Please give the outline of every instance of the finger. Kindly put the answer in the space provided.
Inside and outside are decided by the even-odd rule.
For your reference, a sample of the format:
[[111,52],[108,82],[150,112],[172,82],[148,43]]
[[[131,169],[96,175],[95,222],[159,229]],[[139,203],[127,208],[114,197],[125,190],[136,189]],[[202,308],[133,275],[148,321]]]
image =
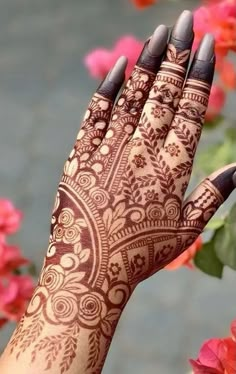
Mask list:
[[101,142],[106,132],[107,127],[109,123],[114,102],[122,84],[123,84],[125,76],[125,70],[128,62],[127,57],[121,56],[117,61],[97,90],[92,99],[87,110],[80,130],[78,134],[72,157],[76,156],[82,163],[80,166],[83,167],[83,163],[90,158],[92,154]]
[[203,39],[193,61],[183,92],[182,97],[179,103],[177,111],[172,123],[161,154],[172,168],[174,178],[178,179],[178,183],[180,187],[179,196],[182,198],[190,177],[195,154],[200,137],[205,114],[207,108],[211,85],[214,73],[215,60],[214,49],[214,37],[208,33]]
[[[157,72],[160,66],[167,43],[168,35],[168,28],[161,24],[155,31],[152,37],[145,44],[142,52],[128,81],[113,110],[110,123],[105,137],[95,153],[86,165],[90,167],[98,174],[102,173],[102,183],[112,185],[115,177],[118,181],[118,168],[121,175],[126,167],[127,155],[122,158],[122,165],[120,165],[121,156],[128,140],[133,133],[138,123],[143,106],[146,100],[151,86],[155,78]],[[113,161],[118,158],[117,162]]]
[[198,228],[200,233],[202,231],[207,223],[224,201],[228,198],[231,193],[236,187],[236,162],[223,168],[214,173],[200,183],[197,187],[184,202],[182,212],[182,218],[184,227],[193,227]]
[[[132,134],[138,123],[142,109],[154,80],[157,72],[160,67],[163,56],[163,53],[166,49],[168,37],[168,29],[165,25],[160,25],[155,30],[150,40],[146,42],[139,58],[129,79],[114,108],[111,125],[108,129],[115,129],[117,138]],[[130,124],[129,127],[125,125]]]
[[155,146],[151,145],[155,154],[162,145],[167,135],[172,120],[180,98],[188,64],[193,38],[193,14],[189,11],[184,11],[178,19],[172,32],[171,39],[167,49],[166,57],[162,63],[153,85],[150,91],[149,96],[145,105],[139,125],[133,137],[144,138],[149,135],[151,130],[153,141]]

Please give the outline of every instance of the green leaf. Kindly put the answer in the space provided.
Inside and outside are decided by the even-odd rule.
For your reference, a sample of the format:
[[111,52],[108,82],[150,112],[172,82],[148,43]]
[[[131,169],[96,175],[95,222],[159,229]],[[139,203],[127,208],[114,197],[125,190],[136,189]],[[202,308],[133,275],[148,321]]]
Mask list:
[[205,121],[204,124],[204,130],[206,131],[210,131],[214,129],[216,129],[214,128],[221,124],[224,118],[222,115],[217,116],[214,120],[210,121]]
[[215,230],[221,227],[225,224],[225,219],[221,218],[214,218],[210,220],[205,228],[206,229],[211,230]]
[[229,138],[231,138],[231,140],[236,141],[236,131],[235,127],[230,127],[226,129],[225,135]]
[[[235,162],[235,145],[236,145],[234,140],[230,138],[225,138],[223,142],[219,142],[210,146],[198,153],[196,163],[195,162],[196,168],[196,172],[202,174],[204,171],[204,174],[210,174],[219,168],[231,163]],[[213,155],[213,157],[209,157],[209,155]]]
[[214,240],[210,240],[212,241],[205,243],[200,251],[198,251],[194,259],[195,266],[205,273],[218,278],[222,278],[223,268],[224,267],[220,260],[217,257],[214,248]]
[[231,208],[231,209],[226,219],[226,223],[230,225],[233,225],[236,230],[236,204],[234,204]]
[[214,246],[216,254],[219,259],[223,264],[228,266],[236,271],[236,221],[235,224],[226,224],[217,230],[215,235],[214,238]]

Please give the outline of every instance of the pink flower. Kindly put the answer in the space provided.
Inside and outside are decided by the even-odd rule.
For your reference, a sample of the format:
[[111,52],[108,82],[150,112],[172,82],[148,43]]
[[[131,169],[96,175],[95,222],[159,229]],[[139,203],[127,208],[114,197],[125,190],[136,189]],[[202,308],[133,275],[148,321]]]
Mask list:
[[231,324],[231,330],[232,338],[236,343],[236,320],[234,320]]
[[[230,338],[216,339],[218,338],[208,340],[203,344],[200,350],[197,360],[190,360],[190,363],[193,369],[193,374],[204,374],[208,373],[217,374],[236,374],[236,343],[233,339],[229,337]],[[234,321],[231,326],[231,330],[235,327],[236,321]]]
[[236,52],[236,0],[227,0],[219,1],[214,0],[206,2],[207,4],[196,9],[194,13],[194,28],[195,34],[194,47],[196,48],[203,36],[207,33],[213,34],[215,38],[216,62],[216,68],[224,85],[231,89],[236,87],[236,71],[232,63],[230,67],[230,70],[226,67],[230,65],[225,59],[229,52],[232,51]]
[[17,246],[13,246],[5,244],[0,244],[0,260],[1,258],[0,265],[0,276],[6,275],[16,269],[20,266],[26,264],[30,263],[29,262],[26,258],[22,257],[20,250]]
[[24,312],[25,312],[26,306],[32,295],[34,287],[33,282],[31,277],[26,275],[15,275],[9,277],[6,281],[0,280],[0,311],[3,315],[5,317],[10,320],[15,321],[19,320]]
[[206,118],[206,121],[211,121],[215,119],[220,113],[225,103],[226,95],[225,91],[219,85],[213,84],[210,95],[208,107],[205,118]]
[[98,48],[92,51],[84,57],[84,61],[85,65],[89,71],[92,77],[103,79],[109,71],[114,65],[117,60],[121,55],[125,55],[128,59],[128,65],[126,71],[126,80],[130,76],[134,66],[141,51],[144,43],[138,40],[134,36],[130,35],[125,35],[119,39],[111,50],[103,48]]
[[14,206],[10,200],[6,199],[0,199],[0,241],[4,239],[3,235],[10,234],[14,233],[19,229],[22,217],[22,213],[14,207]]
[[234,51],[236,50],[236,35],[235,31],[236,21],[236,0],[224,0],[219,2],[209,2],[206,6],[202,6],[196,9],[194,13],[194,23],[195,39],[195,43],[199,43],[200,39],[207,33],[211,32],[214,36],[216,41],[216,52],[224,56],[231,50]]
[[225,87],[229,88],[230,89],[234,89],[236,86],[236,72],[234,64],[230,61],[225,58],[223,59],[218,59],[217,65],[216,67],[217,69],[220,73],[220,77]]

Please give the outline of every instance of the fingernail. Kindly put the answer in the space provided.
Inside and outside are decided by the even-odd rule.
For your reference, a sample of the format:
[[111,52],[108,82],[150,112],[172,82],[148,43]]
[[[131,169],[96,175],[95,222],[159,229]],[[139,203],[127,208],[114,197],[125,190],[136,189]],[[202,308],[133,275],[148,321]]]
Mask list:
[[236,171],[233,175],[233,178],[232,176],[234,187],[236,187]]
[[125,56],[121,56],[116,62],[112,69],[110,71],[105,78],[101,83],[97,90],[97,93],[104,97],[113,101],[116,97],[122,85],[125,78],[125,71],[128,61],[128,60]]
[[236,186],[236,167],[234,166],[232,167],[226,168],[226,169],[213,179],[211,181],[216,188],[221,192],[221,194],[225,200],[226,200]]
[[214,52],[215,42],[213,35],[209,33],[207,33],[203,38],[197,50],[195,55],[195,59],[205,61],[211,61],[214,56]]
[[122,83],[125,77],[125,70],[127,66],[128,60],[125,56],[121,56],[117,61],[114,66],[109,72],[107,77],[110,82],[117,84]]
[[183,41],[191,40],[193,37],[193,16],[192,12],[186,10],[182,12],[177,21],[173,29],[172,33],[172,37],[174,37],[176,39]]
[[164,51],[165,50],[168,38],[168,30],[167,26],[163,25],[161,25],[157,27],[152,36],[150,40],[148,45],[148,49],[151,55],[156,56],[157,56],[161,55]]

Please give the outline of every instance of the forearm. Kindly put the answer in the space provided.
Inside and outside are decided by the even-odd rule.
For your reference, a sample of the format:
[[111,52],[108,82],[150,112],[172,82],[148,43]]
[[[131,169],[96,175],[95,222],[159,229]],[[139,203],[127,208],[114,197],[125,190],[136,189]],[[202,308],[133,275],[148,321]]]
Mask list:
[[[109,310],[109,305],[99,301],[95,292],[92,292],[81,297],[78,311],[77,306],[70,310],[70,316],[76,316],[69,324],[53,324],[46,320],[45,315],[45,309],[51,307],[47,311],[48,316],[54,314],[55,305],[48,305],[37,314],[30,316],[25,315],[19,324],[13,335],[0,360],[0,370],[1,374],[12,374],[16,369],[18,374],[40,374],[48,371],[52,374],[57,374],[61,373],[74,374],[90,373],[97,374],[101,372],[111,341],[122,310],[118,309]],[[64,318],[67,312],[64,309]],[[65,303],[61,307],[66,307]],[[60,310],[60,304],[58,306]]]

